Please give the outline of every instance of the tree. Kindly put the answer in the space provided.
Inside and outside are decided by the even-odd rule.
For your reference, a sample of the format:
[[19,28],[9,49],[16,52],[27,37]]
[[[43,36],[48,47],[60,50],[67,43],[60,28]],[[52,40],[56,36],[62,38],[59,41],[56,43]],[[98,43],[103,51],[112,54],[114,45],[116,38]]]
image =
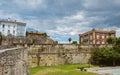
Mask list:
[[77,41],[72,41],[72,44],[77,44]]
[[29,34],[28,30],[27,32],[26,30],[26,36],[30,35]]
[[101,48],[95,48],[92,53],[91,59],[92,59],[94,64],[101,65],[111,65],[115,66],[118,61],[119,63],[120,59],[120,53],[119,53],[113,48],[111,47],[107,48],[109,47],[103,48],[105,47]]
[[116,38],[112,37],[108,37],[107,39],[107,43],[112,45],[116,43]]
[[2,33],[0,31],[0,46],[2,43]]
[[116,45],[120,45],[120,37],[118,38],[116,38]]
[[107,39],[107,43],[115,46],[120,45],[120,38],[110,37],[108,38]]
[[43,35],[44,37],[48,37],[47,33],[44,33]]
[[58,41],[55,41],[56,44],[58,44]]
[[68,39],[69,43],[73,40],[72,39],[70,36]]

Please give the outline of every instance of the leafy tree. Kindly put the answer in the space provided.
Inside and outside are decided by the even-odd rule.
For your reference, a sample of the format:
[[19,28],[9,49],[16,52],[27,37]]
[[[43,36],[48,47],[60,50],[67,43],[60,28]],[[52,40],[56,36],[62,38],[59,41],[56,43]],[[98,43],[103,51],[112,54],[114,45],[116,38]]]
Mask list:
[[58,44],[58,41],[55,41],[56,44]]
[[118,45],[120,45],[120,38],[110,37],[108,38],[107,39],[107,43],[115,46]]
[[44,33],[43,37],[44,35],[44,37],[48,37],[47,33]]
[[111,65],[115,66],[118,61],[120,61],[120,53],[118,53],[115,49],[111,47],[112,48],[108,47],[110,48],[107,47],[105,48],[95,48],[92,53],[91,59],[92,59],[94,64],[102,65],[100,64],[105,65]]
[[112,37],[108,37],[107,39],[107,43],[112,45],[116,43],[116,38]]
[[120,45],[120,37],[118,38],[116,38],[116,45]]
[[119,53],[120,53],[120,44],[116,45],[112,48],[115,50]]
[[72,41],[72,44],[77,44],[77,41]]
[[69,43],[73,40],[72,39],[70,36],[68,39]]

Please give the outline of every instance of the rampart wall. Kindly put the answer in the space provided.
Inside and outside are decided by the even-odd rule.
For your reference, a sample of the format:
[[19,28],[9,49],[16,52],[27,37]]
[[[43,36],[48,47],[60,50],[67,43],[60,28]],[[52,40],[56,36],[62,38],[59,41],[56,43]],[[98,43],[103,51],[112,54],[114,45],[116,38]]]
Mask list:
[[29,48],[29,53],[28,51],[29,57],[29,64],[31,67],[38,66],[49,66],[60,65],[65,64],[69,64],[73,63],[71,64],[78,63],[88,63],[89,60],[91,55],[90,50],[89,48],[84,48],[86,47],[82,48],[81,46],[72,44],[44,44],[40,45],[31,45]]

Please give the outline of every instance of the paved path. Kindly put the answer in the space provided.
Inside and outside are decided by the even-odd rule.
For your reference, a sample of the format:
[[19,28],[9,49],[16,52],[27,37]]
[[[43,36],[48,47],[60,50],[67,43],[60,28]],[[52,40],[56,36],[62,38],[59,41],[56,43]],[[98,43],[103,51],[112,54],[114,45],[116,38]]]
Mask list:
[[96,73],[104,75],[111,75],[113,74],[106,73],[102,73],[97,70],[105,70],[116,69],[120,68],[120,66],[116,67],[98,67],[92,68],[88,68],[87,71],[90,72]]

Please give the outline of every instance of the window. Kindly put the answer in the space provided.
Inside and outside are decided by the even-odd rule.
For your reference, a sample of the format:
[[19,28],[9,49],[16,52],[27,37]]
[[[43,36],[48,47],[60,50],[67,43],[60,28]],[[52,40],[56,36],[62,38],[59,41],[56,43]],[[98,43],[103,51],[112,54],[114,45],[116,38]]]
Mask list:
[[4,29],[2,31],[4,34]]
[[12,27],[15,28],[15,25]]
[[10,25],[8,25],[8,28],[10,28]]
[[110,37],[108,36],[107,34],[106,38]]
[[97,38],[98,40],[100,36],[97,34]]
[[97,44],[100,44],[100,41],[97,41]]
[[10,30],[8,30],[8,34],[10,34]]
[[105,44],[104,40],[103,42],[102,40],[102,44]]
[[92,40],[92,35],[90,35],[90,40]]
[[13,34],[15,34],[15,30],[13,30]]
[[102,36],[102,39],[106,38],[105,37],[104,33]]
[[3,23],[2,27],[5,28],[5,25]]

